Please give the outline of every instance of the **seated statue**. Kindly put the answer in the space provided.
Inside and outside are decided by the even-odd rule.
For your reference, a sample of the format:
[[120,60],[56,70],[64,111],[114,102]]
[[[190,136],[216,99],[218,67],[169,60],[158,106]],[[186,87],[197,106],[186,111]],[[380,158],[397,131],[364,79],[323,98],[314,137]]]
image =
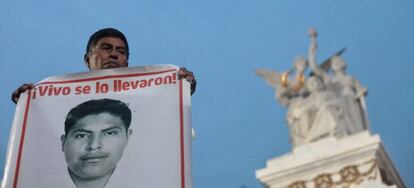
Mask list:
[[307,133],[302,143],[307,143],[319,140],[326,137],[333,136],[338,136],[338,137],[346,135],[345,130],[346,125],[349,124],[349,119],[345,115],[345,109],[343,104],[333,91],[327,90],[320,78],[312,76],[306,80],[306,87],[309,93],[309,94],[304,100],[306,111],[308,118],[307,125],[301,125],[308,128]]

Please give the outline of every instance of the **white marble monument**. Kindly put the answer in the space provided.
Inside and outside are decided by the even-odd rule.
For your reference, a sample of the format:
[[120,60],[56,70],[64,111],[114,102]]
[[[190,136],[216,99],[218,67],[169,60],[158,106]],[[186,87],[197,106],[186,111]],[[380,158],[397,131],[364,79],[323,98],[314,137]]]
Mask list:
[[[403,182],[381,143],[380,136],[370,134],[367,112],[364,98],[368,90],[360,84],[358,80],[346,74],[346,62],[340,57],[342,50],[320,65],[316,65],[317,34],[315,29],[309,29],[311,41],[308,60],[299,57],[295,62],[293,69],[284,73],[263,69],[256,70],[256,74],[265,79],[275,90],[277,100],[288,109],[286,121],[289,128],[291,141],[293,148],[290,153],[268,160],[265,168],[256,171],[256,177],[265,187],[272,188],[352,188],[356,187],[371,188],[405,188]],[[311,73],[307,78],[305,72],[309,65]],[[293,80],[289,77],[294,72]]]

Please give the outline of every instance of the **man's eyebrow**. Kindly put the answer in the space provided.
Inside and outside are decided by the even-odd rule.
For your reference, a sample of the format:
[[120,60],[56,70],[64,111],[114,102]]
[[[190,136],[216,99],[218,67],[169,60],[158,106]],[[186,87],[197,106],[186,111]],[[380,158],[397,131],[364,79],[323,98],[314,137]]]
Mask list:
[[92,133],[92,131],[84,129],[80,128],[82,129],[77,129],[75,128],[72,132],[71,130],[72,133],[70,134],[78,133],[76,132],[81,132]]
[[115,125],[113,126],[112,126],[106,129],[102,130],[102,132],[104,132],[114,129],[123,129],[120,127],[124,125]]
[[[99,46],[108,46],[113,47],[114,45],[110,43],[106,42],[102,42]],[[120,49],[126,49],[126,47],[124,46],[114,46],[118,49],[122,48]]]
[[103,42],[98,46],[113,46],[111,43]]

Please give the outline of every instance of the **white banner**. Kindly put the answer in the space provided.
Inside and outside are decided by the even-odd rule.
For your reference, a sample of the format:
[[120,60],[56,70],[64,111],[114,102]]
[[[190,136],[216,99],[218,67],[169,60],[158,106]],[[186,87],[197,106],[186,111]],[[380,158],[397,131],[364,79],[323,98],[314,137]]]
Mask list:
[[44,188],[48,187],[71,188],[93,187],[98,188],[191,188],[191,132],[190,109],[191,105],[190,86],[188,82],[177,78],[178,67],[170,65],[153,66],[115,69],[95,71],[48,78],[36,84],[36,88],[23,94],[18,102],[11,132],[2,188]]

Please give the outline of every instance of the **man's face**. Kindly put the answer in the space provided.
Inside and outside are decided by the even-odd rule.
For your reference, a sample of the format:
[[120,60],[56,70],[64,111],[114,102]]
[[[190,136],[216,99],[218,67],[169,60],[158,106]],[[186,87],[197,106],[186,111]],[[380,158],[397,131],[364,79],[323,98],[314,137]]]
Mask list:
[[75,175],[80,178],[87,180],[98,178],[112,173],[121,157],[124,149],[127,144],[128,138],[132,132],[131,129],[127,132],[120,118],[108,113],[101,113],[99,114],[86,116],[80,119],[66,135],[62,135],[62,147],[69,170]]
[[128,67],[128,62],[127,51],[125,43],[120,38],[114,37],[103,37],[97,41],[96,45],[92,47],[89,53],[85,55],[84,59],[86,64],[90,70],[111,69],[111,68]]

